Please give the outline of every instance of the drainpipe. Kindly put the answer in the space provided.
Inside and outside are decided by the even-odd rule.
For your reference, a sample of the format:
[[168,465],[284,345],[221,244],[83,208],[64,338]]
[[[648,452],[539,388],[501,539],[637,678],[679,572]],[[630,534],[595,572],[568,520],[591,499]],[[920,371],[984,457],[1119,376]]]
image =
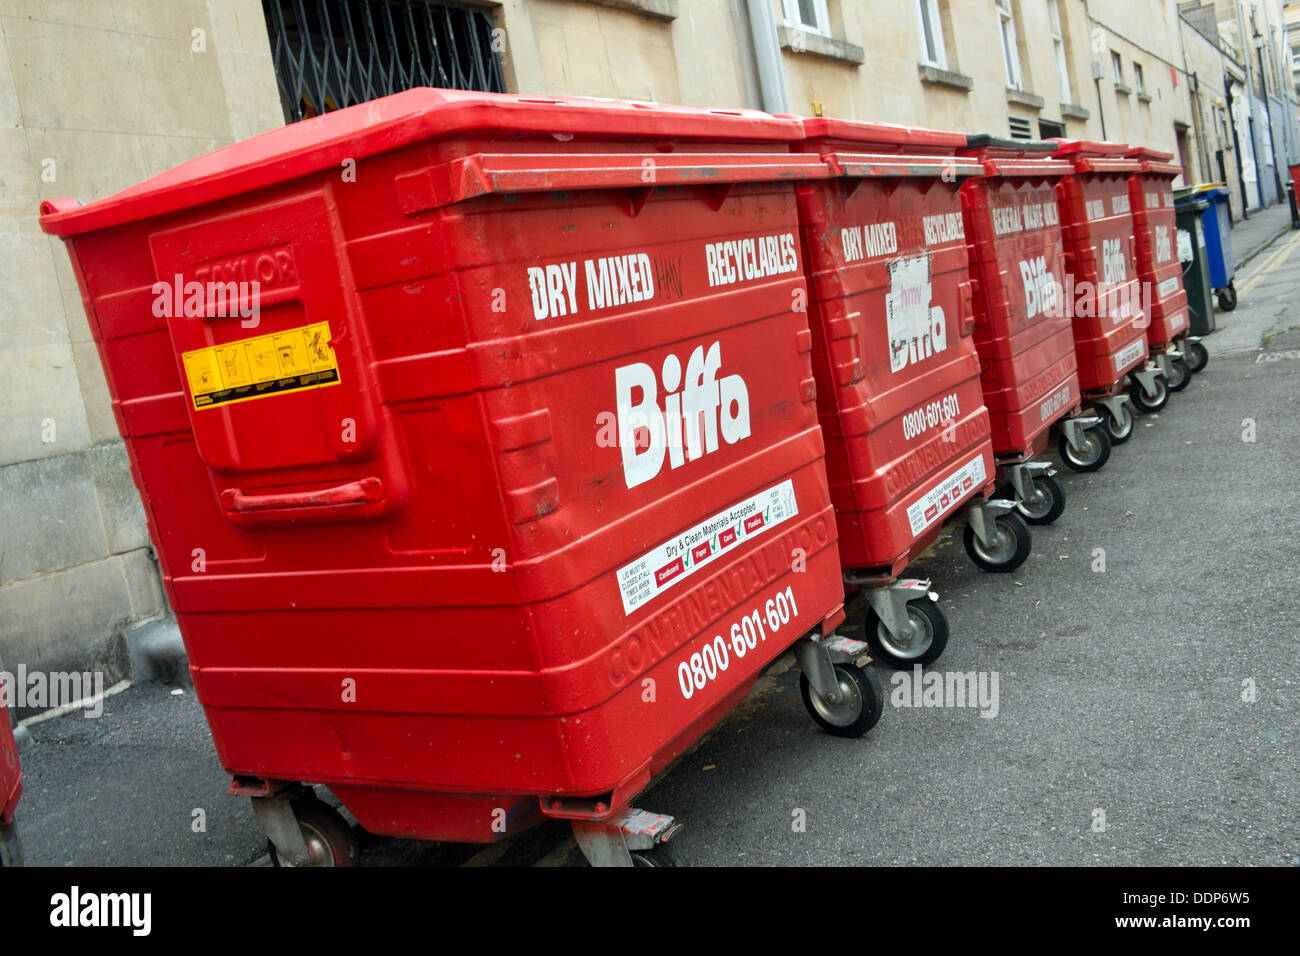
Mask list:
[[1101,137],[1103,141],[1107,140],[1107,136],[1101,90],[1101,78],[1097,76],[1094,80],[1098,106],[1098,115],[1101,125]]
[[1094,46],[1093,37],[1097,26],[1091,15],[1087,0],[1085,0],[1084,5],[1085,19],[1088,25],[1089,41],[1089,48],[1096,59],[1092,60],[1092,69],[1094,73],[1094,84],[1097,101],[1098,116],[1101,126],[1101,137],[1104,142],[1107,138],[1101,83],[1107,63],[1106,58],[1103,54],[1107,51],[1097,51]]
[[747,9],[744,0],[731,0],[730,7],[734,28],[744,84],[744,92],[743,105],[748,108],[762,109],[762,94],[759,84],[753,43],[747,40],[752,36]]
[[763,109],[770,113],[790,113],[783,69],[780,46],[770,0],[746,0],[752,44],[754,49],[761,92]]

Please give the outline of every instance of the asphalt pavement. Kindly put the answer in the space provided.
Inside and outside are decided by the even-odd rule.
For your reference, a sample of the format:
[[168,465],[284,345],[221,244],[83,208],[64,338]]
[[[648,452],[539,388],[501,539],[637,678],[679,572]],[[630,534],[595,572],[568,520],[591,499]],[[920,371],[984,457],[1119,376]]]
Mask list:
[[[805,712],[789,655],[763,677],[751,697],[636,801],[639,807],[673,815],[687,824],[676,842],[692,864],[978,864],[1295,865],[1300,862],[1299,707],[1300,505],[1300,321],[1294,301],[1300,282],[1300,233],[1289,233],[1252,257],[1237,279],[1240,305],[1207,340],[1210,365],[1158,415],[1139,417],[1134,437],[1095,475],[1060,470],[1069,506],[1054,526],[1035,528],[1032,556],[1015,574],[986,575],[967,560],[958,535],[946,535],[912,570],[932,579],[951,625],[951,642],[935,671],[998,675],[997,715],[984,717],[978,708],[888,706],[879,724],[860,741],[821,734]],[[149,681],[109,697],[98,720],[70,714],[31,726],[35,743],[23,756],[27,784],[18,819],[29,864],[39,865],[266,864],[265,845],[246,800],[232,798],[192,692]],[[363,837],[363,864],[577,864],[581,857],[563,825],[552,824],[486,849]],[[893,672],[877,670],[888,696]]]

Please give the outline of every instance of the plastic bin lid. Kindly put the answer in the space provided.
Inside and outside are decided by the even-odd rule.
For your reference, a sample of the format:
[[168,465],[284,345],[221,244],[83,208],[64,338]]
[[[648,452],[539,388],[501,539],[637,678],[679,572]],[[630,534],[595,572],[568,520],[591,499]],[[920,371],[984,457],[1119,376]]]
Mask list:
[[1172,180],[1184,174],[1184,170],[1181,164],[1172,162],[1174,158],[1173,153],[1142,146],[1132,147],[1124,156],[1136,162],[1140,173],[1149,177]]
[[[966,145],[966,136],[960,133],[894,124],[859,121],[822,117],[804,117],[788,116],[802,123],[804,135],[807,139],[842,140],[856,145],[923,146],[956,148]],[[781,114],[779,118],[787,118],[788,114]]]
[[1153,149],[1153,148],[1141,146],[1137,146],[1128,150],[1124,155],[1128,158],[1154,162],[1167,163],[1171,161],[1174,157],[1173,153]]
[[1220,196],[1227,196],[1230,192],[1224,183],[1206,183],[1204,184],[1196,184],[1191,187],[1193,194],[1201,198],[1214,198]]
[[1198,186],[1183,186],[1172,189],[1175,206],[1196,209],[1203,209],[1209,206],[1209,202],[1197,195]]
[[65,236],[153,217],[254,190],[340,165],[346,159],[360,159],[421,141],[474,132],[515,133],[600,140],[700,140],[786,143],[804,138],[801,124],[790,118],[779,118],[757,110],[723,110],[574,97],[540,97],[425,88],[416,88],[286,126],[201,156],[109,197],[83,206],[67,199],[42,202],[41,227],[48,233]]
[[1089,158],[1123,158],[1129,150],[1128,144],[1108,141],[1077,140],[1062,138],[1052,138],[1048,141],[1057,144],[1057,149],[1054,155],[1064,158],[1084,157]]
[[1019,140],[995,136],[991,134],[976,134],[967,136],[965,146],[972,149],[985,148],[997,148],[1049,153],[1058,149],[1058,143],[1053,141],[1033,140]]

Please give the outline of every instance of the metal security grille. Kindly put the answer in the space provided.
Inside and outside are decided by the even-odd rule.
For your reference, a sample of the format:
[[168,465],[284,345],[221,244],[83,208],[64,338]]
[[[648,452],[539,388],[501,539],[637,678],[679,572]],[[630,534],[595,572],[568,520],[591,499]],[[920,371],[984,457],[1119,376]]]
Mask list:
[[493,50],[493,22],[488,11],[458,4],[417,0],[263,0],[279,89],[287,122],[291,122],[421,85],[504,93],[505,85],[498,53]]

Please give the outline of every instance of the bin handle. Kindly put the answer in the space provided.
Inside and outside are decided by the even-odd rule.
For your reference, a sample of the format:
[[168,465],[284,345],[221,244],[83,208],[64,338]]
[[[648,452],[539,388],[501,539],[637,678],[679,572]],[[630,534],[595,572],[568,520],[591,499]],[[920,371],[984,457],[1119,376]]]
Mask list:
[[312,491],[262,495],[247,495],[238,489],[225,489],[220,496],[222,505],[228,511],[239,513],[283,509],[344,506],[379,501],[384,497],[384,485],[379,477],[369,477],[328,488]]
[[985,171],[988,175],[1013,176],[1040,176],[1060,178],[1073,172],[1073,167],[1070,163],[1057,160],[998,160],[984,160]]
[[830,174],[818,156],[810,154],[772,152],[726,154],[688,153],[636,154],[475,154],[446,164],[414,170],[395,177],[400,207],[408,215],[490,194],[625,188],[648,190],[656,186],[681,185],[723,186],[753,181],[824,179]]
[[837,177],[867,178],[886,177],[940,177],[949,176],[961,179],[985,175],[984,165],[980,161],[964,157],[943,155],[879,154],[839,151],[825,154],[823,158]]
[[1183,168],[1178,165],[1167,163],[1148,161],[1143,161],[1141,172],[1145,173],[1176,177],[1183,173]]
[[1076,172],[1105,173],[1130,173],[1137,172],[1141,164],[1134,160],[1124,159],[1092,158],[1077,158],[1074,162]]

